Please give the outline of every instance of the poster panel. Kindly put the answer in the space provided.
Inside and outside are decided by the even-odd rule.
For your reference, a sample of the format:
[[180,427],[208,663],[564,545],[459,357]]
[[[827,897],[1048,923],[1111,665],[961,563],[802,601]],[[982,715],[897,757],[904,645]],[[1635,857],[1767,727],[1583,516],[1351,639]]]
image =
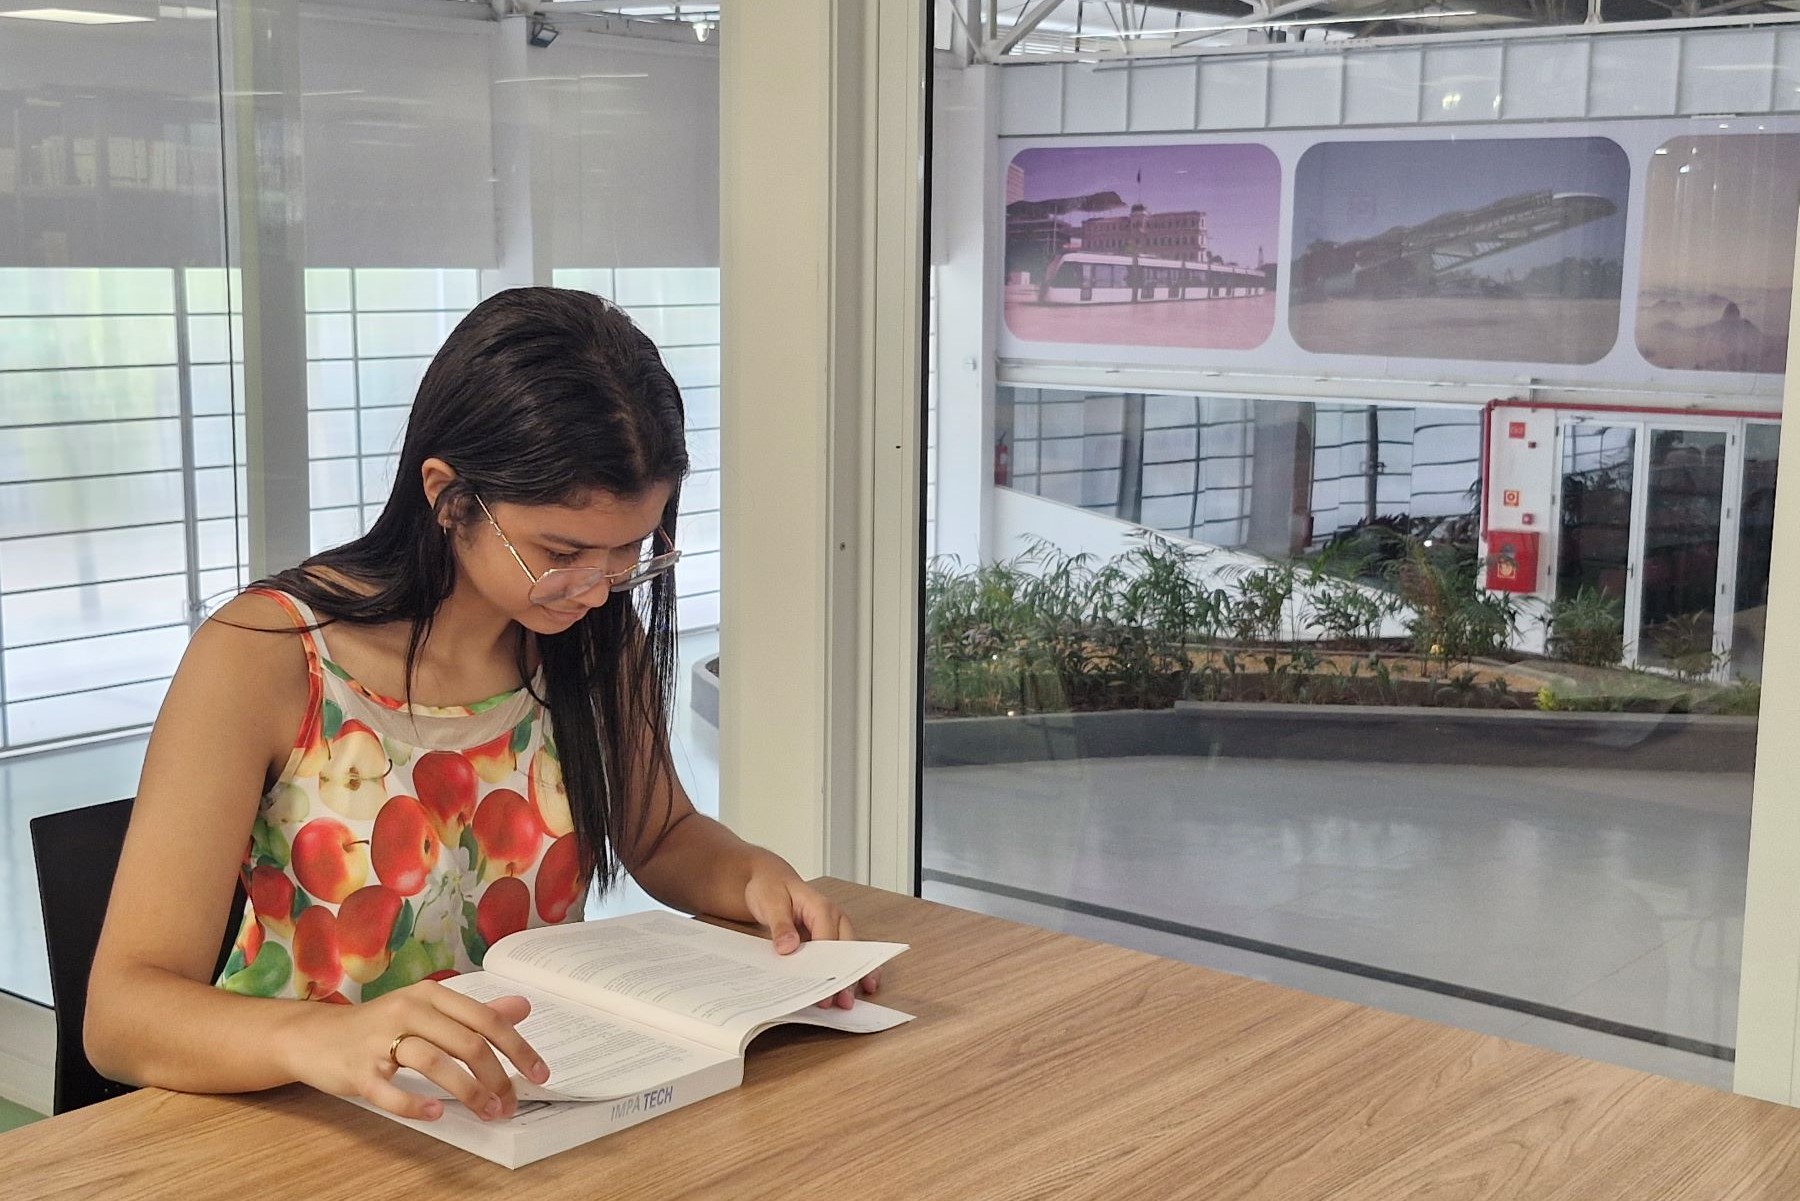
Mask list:
[[1608,137],[1327,142],[1305,151],[1296,170],[1293,244],[1296,249],[1289,326],[1297,345],[1310,353],[1565,364],[1593,364],[1611,351],[1618,336],[1630,173],[1626,152]]
[[1111,145],[1028,149],[1014,156],[1007,173],[1004,316],[1010,334],[1021,341],[1226,350],[1251,350],[1265,343],[1275,325],[1281,169],[1275,154],[1263,145],[1243,143],[1204,145]]
[[1654,149],[1649,165],[1636,330],[1636,345],[1647,362],[1664,369],[1779,374],[1786,366],[1797,212],[1800,208],[1800,133],[1746,133],[1677,137]]

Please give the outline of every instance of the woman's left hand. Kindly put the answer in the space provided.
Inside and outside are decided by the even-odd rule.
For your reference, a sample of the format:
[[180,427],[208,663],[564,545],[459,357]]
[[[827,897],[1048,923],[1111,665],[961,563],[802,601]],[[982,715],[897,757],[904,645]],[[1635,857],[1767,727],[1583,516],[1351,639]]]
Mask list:
[[[745,903],[754,919],[770,931],[776,952],[786,955],[798,950],[804,940],[851,940],[856,938],[851,922],[838,906],[801,880],[784,861],[777,864],[759,864],[753,871],[745,889]],[[819,1003],[820,1008],[836,1006],[846,1009],[853,1007],[855,990],[847,989]],[[879,970],[865,977],[857,987],[866,995],[875,993],[879,986]]]

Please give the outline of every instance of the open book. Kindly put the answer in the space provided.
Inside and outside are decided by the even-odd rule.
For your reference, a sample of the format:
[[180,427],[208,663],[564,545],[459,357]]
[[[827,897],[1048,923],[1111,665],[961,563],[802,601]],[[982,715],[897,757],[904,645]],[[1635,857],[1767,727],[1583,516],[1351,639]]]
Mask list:
[[[909,1021],[911,1016],[859,999],[851,1010],[817,1008],[817,1002],[845,990],[907,947],[899,943],[815,941],[781,957],[766,939],[729,931],[660,910],[609,919],[536,928],[503,937],[486,952],[482,970],[447,979],[444,985],[485,1003],[503,995],[524,995],[533,1008],[518,1030],[546,1062],[551,1074],[542,1087],[526,1079],[503,1057],[520,1103],[513,1117],[484,1122],[450,1099],[435,1122],[401,1118],[358,1098],[348,1098],[372,1111],[512,1169],[741,1085],[746,1048],[755,1035],[777,1024],[798,1023],[857,1033],[874,1033]],[[436,1084],[405,1068],[394,1079],[399,1086],[423,1095],[448,1097]]]

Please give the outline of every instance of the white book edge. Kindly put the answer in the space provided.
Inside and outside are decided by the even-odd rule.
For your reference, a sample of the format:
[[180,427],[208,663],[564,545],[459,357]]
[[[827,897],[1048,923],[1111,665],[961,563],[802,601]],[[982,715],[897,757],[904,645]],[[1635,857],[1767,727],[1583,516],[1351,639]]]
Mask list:
[[442,1115],[432,1122],[398,1116],[359,1097],[340,1098],[397,1123],[513,1170],[739,1087],[743,1078],[743,1060],[724,1060],[656,1089],[611,1101],[521,1102],[512,1118],[482,1121],[457,1102],[444,1102]]

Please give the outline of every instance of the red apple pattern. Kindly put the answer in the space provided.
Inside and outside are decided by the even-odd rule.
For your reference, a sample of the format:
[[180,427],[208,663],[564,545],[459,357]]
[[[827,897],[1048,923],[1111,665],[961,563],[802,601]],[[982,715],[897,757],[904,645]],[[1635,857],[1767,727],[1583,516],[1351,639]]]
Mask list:
[[[586,888],[544,710],[527,693],[511,692],[465,708],[413,708],[414,715],[466,720],[471,737],[447,750],[441,737],[422,747],[404,705],[363,688],[321,654],[319,634],[304,635],[321,679],[319,711],[302,732],[286,774],[264,795],[241,866],[248,897],[244,920],[217,984],[233,992],[351,1005],[422,980],[440,980],[480,967],[488,947],[503,936],[533,926],[580,920]],[[495,733],[502,706],[516,723]]]

